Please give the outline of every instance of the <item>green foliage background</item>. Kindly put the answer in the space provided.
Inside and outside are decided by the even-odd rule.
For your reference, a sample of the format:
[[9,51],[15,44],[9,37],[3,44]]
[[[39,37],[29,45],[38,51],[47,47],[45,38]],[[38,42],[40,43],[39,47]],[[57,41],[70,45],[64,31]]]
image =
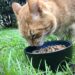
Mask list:
[[17,2],[21,4],[24,4],[22,2],[26,3],[25,2],[25,0],[0,0],[0,27],[11,27],[12,25],[12,27],[16,26],[16,21],[15,16],[12,9],[12,4],[13,2]]

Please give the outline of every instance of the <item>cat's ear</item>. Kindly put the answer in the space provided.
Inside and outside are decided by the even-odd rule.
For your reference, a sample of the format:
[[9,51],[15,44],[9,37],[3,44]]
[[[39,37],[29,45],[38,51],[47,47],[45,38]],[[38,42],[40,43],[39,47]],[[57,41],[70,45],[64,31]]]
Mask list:
[[37,14],[35,15],[39,14],[40,10],[39,5],[39,0],[28,0],[29,9],[32,14]]
[[18,15],[19,12],[22,6],[18,3],[14,2],[13,4],[12,2],[12,8],[15,14]]

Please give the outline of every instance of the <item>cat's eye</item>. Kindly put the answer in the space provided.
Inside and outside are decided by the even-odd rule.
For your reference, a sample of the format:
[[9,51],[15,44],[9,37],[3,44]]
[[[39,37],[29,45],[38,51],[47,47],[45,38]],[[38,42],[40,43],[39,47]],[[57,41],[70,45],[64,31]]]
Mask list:
[[31,39],[37,39],[41,37],[41,34],[39,33],[36,34],[30,31],[30,35]]
[[41,35],[39,34],[34,34],[36,35],[32,35],[32,39],[36,39],[41,37]]
[[32,35],[32,39],[35,39],[36,37],[36,35]]

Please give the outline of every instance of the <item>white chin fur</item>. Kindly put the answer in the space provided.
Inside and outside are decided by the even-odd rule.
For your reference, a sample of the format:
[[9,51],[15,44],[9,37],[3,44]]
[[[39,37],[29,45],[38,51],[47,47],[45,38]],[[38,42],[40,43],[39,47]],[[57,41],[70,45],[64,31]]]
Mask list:
[[38,46],[40,46],[44,44],[44,41],[41,41]]
[[42,37],[41,39],[39,39],[34,45],[31,41],[29,44],[31,46],[40,46],[44,44],[44,41]]
[[41,42],[37,44],[31,44],[29,43],[30,46],[41,46],[45,43],[43,42]]

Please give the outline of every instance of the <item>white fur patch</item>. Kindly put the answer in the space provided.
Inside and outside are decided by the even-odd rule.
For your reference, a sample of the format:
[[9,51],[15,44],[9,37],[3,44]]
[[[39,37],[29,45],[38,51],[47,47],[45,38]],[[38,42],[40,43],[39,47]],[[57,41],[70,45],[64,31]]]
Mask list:
[[69,27],[72,31],[72,36],[74,36],[75,38],[75,23],[74,23]]
[[36,14],[32,14],[32,19],[33,21],[39,19],[39,14],[37,12]]
[[51,34],[53,34],[57,28],[57,21],[55,17],[54,19],[54,25],[52,29]]

